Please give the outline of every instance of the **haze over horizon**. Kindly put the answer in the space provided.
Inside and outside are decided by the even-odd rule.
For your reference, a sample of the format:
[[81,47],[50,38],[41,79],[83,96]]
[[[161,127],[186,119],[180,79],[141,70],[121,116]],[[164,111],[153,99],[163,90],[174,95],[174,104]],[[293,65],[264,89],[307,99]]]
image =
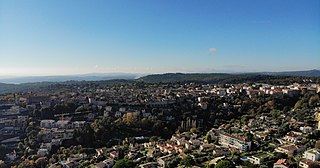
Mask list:
[[176,1],[167,0],[163,1],[149,0],[134,1],[124,0],[96,1],[92,3],[80,0],[62,1],[31,1],[0,0],[0,76],[30,76],[53,75],[69,75],[95,73],[111,73],[115,72],[134,73],[200,72],[235,72],[292,71],[320,69],[320,0],[284,0],[280,1],[276,0],[264,1],[245,0],[241,1],[231,0],[222,1],[214,0],[194,1],[196,0]]

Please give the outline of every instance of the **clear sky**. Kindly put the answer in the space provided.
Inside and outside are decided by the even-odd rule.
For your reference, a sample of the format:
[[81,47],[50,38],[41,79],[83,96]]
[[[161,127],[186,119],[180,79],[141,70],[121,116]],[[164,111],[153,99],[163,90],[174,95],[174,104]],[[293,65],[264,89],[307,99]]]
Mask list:
[[69,0],[0,0],[0,75],[48,75],[119,72],[150,73],[179,72],[264,71],[302,70],[315,69],[320,69],[320,0],[171,0]]

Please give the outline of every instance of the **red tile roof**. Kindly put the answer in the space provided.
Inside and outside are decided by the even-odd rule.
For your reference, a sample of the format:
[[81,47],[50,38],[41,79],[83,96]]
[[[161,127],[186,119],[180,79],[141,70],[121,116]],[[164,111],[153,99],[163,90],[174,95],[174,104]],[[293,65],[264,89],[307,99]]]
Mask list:
[[286,159],[280,159],[274,164],[282,164],[286,162]]

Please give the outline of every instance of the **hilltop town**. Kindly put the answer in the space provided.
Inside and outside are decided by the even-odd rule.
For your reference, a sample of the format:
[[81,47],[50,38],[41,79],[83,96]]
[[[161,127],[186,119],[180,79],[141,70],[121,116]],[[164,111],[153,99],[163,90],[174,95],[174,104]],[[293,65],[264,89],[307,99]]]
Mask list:
[[0,168],[320,168],[320,0],[93,0],[0,0]]
[[103,168],[138,167],[142,168],[165,167],[248,167],[265,167],[284,168],[295,167],[312,168],[320,166],[320,85],[310,80],[306,80],[298,83],[272,84],[267,81],[262,83],[235,83],[231,84],[182,82],[154,83],[135,82],[115,84],[106,86],[90,83],[83,85],[69,85],[64,89],[33,92],[20,92],[0,95],[0,167],[37,167],[62,168],[85,167]]

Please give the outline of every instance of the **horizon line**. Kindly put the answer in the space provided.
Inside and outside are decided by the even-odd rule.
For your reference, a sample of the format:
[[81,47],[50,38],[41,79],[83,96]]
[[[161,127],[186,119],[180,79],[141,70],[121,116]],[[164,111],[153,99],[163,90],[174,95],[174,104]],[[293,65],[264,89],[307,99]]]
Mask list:
[[83,76],[87,75],[90,76],[109,75],[146,75],[165,74],[175,73],[192,74],[199,74],[218,73],[232,74],[239,73],[268,73],[287,72],[306,71],[311,71],[315,70],[320,71],[320,67],[319,69],[313,68],[314,69],[294,70],[288,70],[262,71],[255,71],[247,70],[249,71],[243,70],[222,70],[202,71],[183,71],[153,72],[92,72],[84,73],[64,74],[41,74],[21,75],[0,75],[0,79],[20,78],[27,77],[49,77],[76,76]]

